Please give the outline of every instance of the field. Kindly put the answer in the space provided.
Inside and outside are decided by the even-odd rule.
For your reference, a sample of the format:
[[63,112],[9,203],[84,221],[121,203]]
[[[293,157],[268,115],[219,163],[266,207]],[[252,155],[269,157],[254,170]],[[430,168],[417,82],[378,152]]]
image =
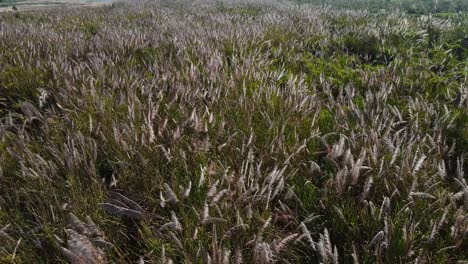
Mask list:
[[92,7],[112,4],[112,0],[76,0],[72,1],[68,0],[58,0],[54,1],[46,0],[25,0],[23,1],[8,1],[4,2],[0,1],[0,12],[13,12],[17,11],[20,12],[28,12],[47,9],[54,8],[63,7],[67,8],[84,7]]
[[368,8],[283,1],[160,0],[148,2],[123,2],[91,8],[51,8],[30,12],[0,12],[0,263],[326,263],[468,263],[468,159],[468,13],[455,2],[448,9],[417,10],[401,5],[385,5]]

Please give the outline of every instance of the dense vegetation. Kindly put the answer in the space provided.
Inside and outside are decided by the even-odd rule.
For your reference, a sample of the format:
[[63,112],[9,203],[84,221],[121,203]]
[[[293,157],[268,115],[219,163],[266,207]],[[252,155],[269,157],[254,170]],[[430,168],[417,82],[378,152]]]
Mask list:
[[[329,5],[335,8],[349,8],[356,9],[379,10],[392,10],[397,9],[412,14],[446,13],[461,12],[468,12],[468,1],[464,0],[351,0],[285,0],[293,3],[304,4]],[[19,1],[17,0],[0,0],[0,5],[5,4],[9,4],[19,2],[22,4],[28,4],[28,0]],[[97,0],[93,2],[108,2],[108,0]],[[49,4],[56,3],[58,1],[50,1]]]
[[153,1],[149,3],[122,3],[91,9],[56,9],[31,13],[1,14],[0,29],[0,262],[12,263],[137,263],[338,263],[452,263],[468,261],[468,186],[466,181],[468,138],[468,15],[461,13],[417,16],[397,11],[376,12],[282,2],[213,2]]
[[459,12],[468,11],[468,2],[464,0],[354,0],[350,1],[344,0],[294,0],[295,2],[302,3],[328,4],[334,7],[343,8],[364,8],[372,10],[387,9],[385,10],[399,9],[410,14],[446,13],[447,12]]

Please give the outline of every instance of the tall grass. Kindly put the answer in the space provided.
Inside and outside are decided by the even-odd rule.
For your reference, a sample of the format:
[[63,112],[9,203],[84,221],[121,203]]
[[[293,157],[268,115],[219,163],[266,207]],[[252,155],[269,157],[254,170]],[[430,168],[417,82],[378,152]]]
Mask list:
[[27,263],[277,263],[403,263],[454,263],[467,260],[468,188],[466,181],[468,139],[467,30],[466,13],[444,18],[429,16],[416,17],[397,12],[381,13],[278,2],[155,1],[128,3],[89,9],[55,9],[32,13],[2,14],[0,25],[0,256],[2,262]]

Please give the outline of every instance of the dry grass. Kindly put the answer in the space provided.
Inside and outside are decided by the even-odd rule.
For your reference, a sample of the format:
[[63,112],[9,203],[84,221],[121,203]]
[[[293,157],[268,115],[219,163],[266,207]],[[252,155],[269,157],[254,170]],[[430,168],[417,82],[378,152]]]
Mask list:
[[30,263],[62,262],[79,263],[296,263],[403,263],[452,263],[467,260],[468,192],[466,177],[468,98],[466,52],[467,15],[461,14],[446,19],[410,16],[397,12],[378,14],[363,10],[340,10],[329,7],[273,2],[156,1],[120,4],[92,9],[54,9],[28,14],[1,14],[0,33],[0,257],[3,262]]
[[55,1],[45,0],[28,0],[24,1],[17,1],[9,3],[5,3],[0,6],[0,12],[9,12],[13,13],[22,12],[20,13],[28,12],[32,12],[40,10],[55,9],[59,7],[66,8],[89,7],[96,7],[106,5],[112,5],[112,1],[103,0],[99,1],[89,0],[76,0],[72,1],[66,0],[59,0]]

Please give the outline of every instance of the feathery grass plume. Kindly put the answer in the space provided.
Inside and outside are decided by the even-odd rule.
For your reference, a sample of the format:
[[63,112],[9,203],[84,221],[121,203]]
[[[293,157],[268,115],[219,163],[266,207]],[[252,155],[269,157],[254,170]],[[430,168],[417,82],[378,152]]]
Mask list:
[[333,263],[335,264],[339,264],[339,255],[338,250],[335,244],[333,252]]
[[86,227],[88,228],[90,235],[97,237],[101,237],[104,236],[104,233],[102,232],[91,218],[90,216],[86,216]]
[[213,197],[211,203],[213,204],[217,204],[228,191],[227,189],[224,189],[220,191],[215,195]]
[[323,263],[327,263],[328,261],[328,255],[324,246],[324,242],[322,238],[322,236],[319,241],[316,243],[315,247],[317,250],[321,258]]
[[134,219],[139,219],[143,217],[145,215],[141,212],[137,211],[119,206],[113,204],[107,203],[101,203],[100,205],[103,210],[111,214],[113,214],[119,216],[125,216]]
[[170,231],[168,232],[171,240],[177,247],[178,249],[183,250],[184,250],[183,244],[181,242],[173,232]]
[[27,118],[27,122],[31,124],[35,123],[33,122],[37,122],[41,123],[42,117],[41,113],[29,102],[25,102],[21,103],[21,110],[24,116]]
[[[81,235],[75,231],[70,229],[65,230],[69,236],[67,241],[68,249],[61,249],[62,253],[68,258],[69,257],[70,262],[78,261],[76,259],[80,259],[82,263],[105,263],[105,257],[103,253],[99,250],[95,248],[91,241],[85,236]],[[79,261],[74,263],[80,263]]]
[[303,223],[306,224],[310,223],[321,217],[320,215],[316,215],[313,213],[310,215],[305,219],[304,219]]
[[324,245],[324,249],[327,255],[331,257],[333,256],[332,244],[331,243],[328,230],[325,227],[324,231],[323,236],[321,234],[321,240],[323,237]]
[[177,196],[170,186],[166,183],[165,182],[163,186],[165,191],[165,192],[168,198],[164,201],[168,203],[172,203],[176,204],[179,203],[179,198],[178,200]]
[[387,137],[383,139],[382,138],[383,145],[389,150],[393,152],[396,148],[392,141]]
[[51,92],[50,94],[47,90],[40,88],[36,89],[40,92],[40,96],[38,97],[39,107],[41,109],[48,105],[48,104],[50,101],[48,100],[51,100]]
[[433,242],[437,235],[438,235],[439,229],[437,225],[438,224],[432,221],[431,222],[431,232],[428,238],[427,237],[427,241],[430,243]]
[[300,234],[295,233],[290,235],[289,235],[279,241],[273,245],[274,252],[277,254],[286,249],[289,243],[296,239],[299,235]]
[[467,184],[465,179],[462,179],[454,178],[454,181],[458,184],[461,189],[463,190],[457,193],[452,196],[454,200],[459,200],[462,198],[464,198],[463,202],[465,211],[468,211],[468,184]]
[[445,224],[447,223],[447,218],[449,211],[448,207],[447,206],[444,210],[444,212],[441,217],[437,224],[439,229]]
[[335,160],[339,159],[344,153],[345,151],[345,138],[342,136],[341,136],[338,144],[333,145],[330,155],[331,158]]
[[443,178],[446,178],[447,176],[447,174],[445,164],[443,161],[440,161],[438,165],[438,175]]
[[338,195],[340,196],[345,189],[346,188],[347,180],[349,173],[347,166],[345,166],[336,174],[335,181],[335,187]]
[[223,218],[215,217],[208,217],[204,223],[205,224],[209,224],[222,223],[226,223],[229,221]]
[[111,195],[112,198],[116,200],[119,200],[126,204],[130,209],[144,213],[142,212],[146,211],[136,202],[125,196],[121,194],[116,192],[112,192]]
[[385,239],[384,243],[387,245],[391,244],[390,243],[391,231],[391,226],[389,224],[389,218],[388,214],[386,214],[383,219],[384,225],[384,233]]
[[467,224],[466,223],[466,215],[463,214],[463,209],[461,208],[459,209],[458,209],[455,215],[455,223],[452,225],[451,230],[451,235],[455,244],[457,248],[461,246],[463,242],[463,238],[466,233]]
[[374,237],[371,241],[369,245],[371,247],[375,245],[380,245],[380,242],[383,241],[384,237],[384,231],[379,231]]
[[[414,193],[415,188],[416,189],[418,185],[418,178],[419,177],[415,176],[414,175],[412,183],[409,190],[411,194],[413,191]],[[412,198],[411,196],[410,194],[410,198]]]
[[103,249],[111,249],[115,247],[114,244],[111,243],[101,238],[96,238],[92,240],[93,244],[97,246],[98,248]]
[[315,177],[319,177],[322,173],[320,166],[314,161],[310,161],[310,170],[313,176]]
[[205,174],[207,169],[205,167],[201,167],[200,165],[200,170],[201,170],[198,184],[198,188],[199,188],[204,184],[205,180]]
[[271,224],[272,218],[270,215],[264,222],[260,229],[258,230],[256,238],[257,241],[262,242],[263,240],[263,235],[267,227]]
[[464,171],[464,157],[458,157],[457,160],[457,167],[456,174],[458,179],[463,180],[465,176]]
[[328,229],[326,228],[325,227],[323,234],[320,234],[320,238],[318,242],[317,242],[315,246],[320,256],[323,263],[329,263],[330,261],[335,264],[335,261],[339,261],[337,259],[337,255],[338,253],[336,247],[334,249],[330,240]]
[[359,258],[358,251],[354,242],[352,244],[353,254],[352,252],[353,263],[355,264],[359,264],[360,262],[359,263]]
[[238,246],[235,251],[234,259],[234,263],[237,264],[242,264],[244,263],[244,259],[243,258],[241,249]]
[[337,207],[338,206],[333,206],[333,208],[335,212],[338,216],[338,217],[343,223],[347,225],[348,223],[345,216],[344,217],[343,210]]
[[161,208],[165,208],[166,202],[166,200],[162,193],[162,191],[160,191],[160,196],[159,198],[160,200],[159,204]]
[[308,244],[311,246],[314,251],[316,251],[315,244],[315,243],[310,233],[310,232],[307,227],[306,227],[304,222],[301,222],[299,226],[302,233],[306,239]]
[[211,184],[206,195],[208,197],[212,197],[216,194],[218,185],[219,185],[219,180],[217,180],[212,184]]
[[207,220],[210,216],[209,215],[209,207],[208,203],[205,202],[202,213],[201,214],[200,218],[201,224],[205,224]]
[[179,221],[174,211],[171,211],[171,222],[169,222],[165,224],[160,227],[159,231],[162,232],[168,229],[168,230],[181,231],[183,230],[182,226]]
[[363,151],[358,159],[353,165],[351,171],[351,185],[353,185],[357,184],[360,174],[360,170],[364,167],[362,166],[365,158],[365,152]]
[[276,257],[273,251],[268,243],[264,242],[258,242],[260,243],[256,243],[254,250],[254,255],[253,257],[254,263],[264,264],[275,263],[277,262]]
[[418,160],[414,166],[413,170],[413,174],[419,171],[423,165],[426,158],[425,154],[424,156],[423,154]]
[[414,197],[425,200],[429,199],[432,200],[436,199],[433,195],[423,192],[410,192],[409,196]]
[[83,235],[87,234],[89,232],[87,227],[85,225],[77,216],[72,213],[69,213],[70,224],[72,229],[79,233]]
[[379,218],[380,219],[382,219],[382,217],[387,215],[389,214],[390,206],[390,199],[387,197],[385,197],[382,203],[382,205],[380,209]]
[[459,191],[461,192],[458,192],[454,194],[452,194],[451,198],[455,201],[462,200],[460,199],[464,198],[464,194],[465,192],[463,191]]
[[175,228],[175,230],[180,231],[182,231],[182,226],[179,221],[174,211],[171,211],[171,219],[174,224]]
[[187,187],[184,191],[182,195],[182,197],[186,198],[189,197],[192,187],[192,181],[189,181],[189,183]]
[[69,250],[63,247],[60,247],[60,251],[63,256],[67,259],[70,264],[81,264],[86,263],[83,259],[76,254]]
[[371,216],[375,219],[376,218],[375,209],[376,208],[372,201],[369,201],[368,204],[369,211]]
[[397,145],[396,149],[393,152],[389,165],[392,166],[396,160],[396,159],[400,152],[400,145]]
[[229,249],[223,248],[222,251],[222,255],[221,260],[220,262],[224,264],[225,263],[230,263],[231,251]]

